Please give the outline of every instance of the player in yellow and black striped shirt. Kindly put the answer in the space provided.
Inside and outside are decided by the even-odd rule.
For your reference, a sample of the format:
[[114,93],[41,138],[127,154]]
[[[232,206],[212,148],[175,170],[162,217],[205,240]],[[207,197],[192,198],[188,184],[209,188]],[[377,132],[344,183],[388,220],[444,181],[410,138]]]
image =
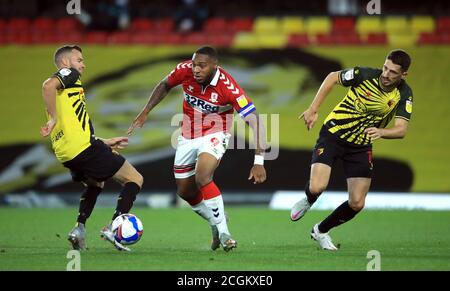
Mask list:
[[[41,135],[45,137],[50,136],[53,149],[58,160],[66,167],[70,169],[74,182],[82,182],[87,188],[81,197],[77,223],[68,236],[73,248],[80,250],[86,249],[85,224],[95,205],[97,198],[104,186],[104,181],[112,177],[123,186],[118,201],[116,209],[112,219],[123,213],[128,213],[143,184],[143,178],[135,168],[119,154],[112,150],[124,148],[128,143],[128,137],[119,137],[108,139],[96,138],[90,117],[87,111],[84,92],[80,78],[85,68],[82,52],[80,46],[65,46],[58,49],[55,54],[55,61],[58,71],[43,83],[43,95],[46,107],[48,121],[41,129]],[[109,241],[119,250],[129,250],[128,248],[115,241],[109,225],[101,231],[102,237]]]
[[[372,163],[372,142],[378,138],[393,139],[404,137],[408,128],[408,124],[412,111],[412,91],[404,79],[411,63],[411,57],[403,50],[394,50],[388,54],[382,69],[377,69],[358,67],[330,73],[322,84],[311,105],[300,117],[304,120],[308,130],[313,127],[318,117],[318,109],[333,87],[337,84],[349,87],[347,94],[337,105],[325,120],[315,147],[313,151],[310,179],[305,188],[306,197],[294,204],[291,210],[291,220],[296,221],[301,218],[326,188],[328,184],[333,164],[336,159],[342,159],[348,187],[349,198],[324,220],[314,226],[311,232],[311,237],[317,241],[323,249],[332,250],[337,250],[328,234],[330,229],[350,220],[364,207],[365,199],[371,183]],[[393,118],[395,124],[389,128],[385,128]]]

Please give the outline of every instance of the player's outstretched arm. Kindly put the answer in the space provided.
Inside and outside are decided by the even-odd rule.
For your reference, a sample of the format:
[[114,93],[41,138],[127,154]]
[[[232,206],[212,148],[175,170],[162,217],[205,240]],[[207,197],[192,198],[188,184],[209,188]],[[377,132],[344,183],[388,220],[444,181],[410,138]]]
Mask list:
[[171,88],[169,87],[167,77],[166,77],[155,87],[151,94],[147,103],[141,111],[136,117],[127,131],[128,136],[129,134],[130,136],[136,127],[142,128],[146,121],[149,113],[156,105],[160,103],[169,92]]
[[372,139],[370,140],[375,140],[380,138],[389,139],[400,139],[404,138],[407,132],[409,122],[406,120],[402,118],[395,118],[394,125],[393,127],[389,128],[379,128],[373,127],[367,128],[364,132]]
[[314,99],[309,108],[300,115],[298,119],[303,119],[308,130],[312,128],[317,120],[318,116],[318,111],[320,106],[323,102],[332,89],[338,82],[339,72],[331,72],[325,79],[321,85]]
[[267,179],[266,171],[264,167],[264,152],[267,147],[266,144],[265,127],[258,114],[255,110],[244,118],[244,121],[251,127],[253,132],[256,149],[255,150],[255,159],[253,167],[251,168],[248,180],[254,179],[254,184],[262,183]]
[[46,137],[50,135],[55,126],[57,122],[56,99],[56,94],[57,90],[61,88],[61,83],[57,78],[53,77],[45,80],[42,87],[42,91],[44,102],[46,107],[46,111],[47,111],[50,117],[49,121],[42,127],[41,126],[40,132],[41,136]]

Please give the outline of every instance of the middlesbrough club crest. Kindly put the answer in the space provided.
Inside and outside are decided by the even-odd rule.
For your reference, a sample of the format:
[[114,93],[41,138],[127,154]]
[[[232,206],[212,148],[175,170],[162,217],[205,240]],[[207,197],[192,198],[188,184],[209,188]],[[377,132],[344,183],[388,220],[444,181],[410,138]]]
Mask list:
[[218,94],[214,92],[212,93],[211,94],[209,101],[214,102],[212,103],[217,103],[218,101]]

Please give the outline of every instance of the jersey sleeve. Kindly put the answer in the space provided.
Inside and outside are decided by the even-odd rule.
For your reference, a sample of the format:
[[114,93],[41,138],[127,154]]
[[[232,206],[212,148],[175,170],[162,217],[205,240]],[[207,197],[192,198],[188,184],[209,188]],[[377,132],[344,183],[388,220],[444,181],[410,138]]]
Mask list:
[[401,98],[398,105],[395,116],[395,118],[401,118],[406,120],[409,121],[411,117],[413,104],[413,98],[412,91],[409,87],[404,90],[401,91]]
[[79,72],[75,69],[71,68],[62,68],[57,72],[52,76],[54,76],[58,79],[63,87],[64,88],[70,87],[70,86],[75,84],[79,78],[80,76]]
[[256,110],[256,108],[252,101],[245,92],[230,75],[226,76],[222,73],[220,78],[223,80],[223,89],[230,103],[239,115],[244,118],[248,115]]
[[180,63],[171,71],[167,77],[169,87],[174,87],[181,84],[189,70],[192,70],[192,63],[190,62],[183,62],[181,63]]
[[353,68],[345,69],[340,71],[338,77],[338,83],[346,87],[359,85],[361,82],[362,77],[361,70],[358,66]]

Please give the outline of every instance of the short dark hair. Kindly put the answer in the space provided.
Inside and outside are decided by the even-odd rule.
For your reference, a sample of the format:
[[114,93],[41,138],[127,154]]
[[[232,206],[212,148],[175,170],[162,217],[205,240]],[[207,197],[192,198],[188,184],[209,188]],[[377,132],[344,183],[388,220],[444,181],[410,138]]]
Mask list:
[[198,50],[194,53],[198,54],[202,54],[207,55],[211,58],[215,60],[218,60],[218,55],[217,50],[212,47],[208,46],[204,46],[197,49]]
[[402,69],[404,72],[408,71],[409,68],[411,64],[411,58],[408,53],[407,53],[403,50],[399,49],[391,51],[388,55],[387,58],[387,59],[392,61],[395,64],[400,65]]
[[54,55],[54,61],[56,65],[57,65],[62,55],[67,54],[65,53],[70,53],[73,49],[77,50],[81,53],[82,53],[82,49],[77,45],[66,45],[57,49]]

